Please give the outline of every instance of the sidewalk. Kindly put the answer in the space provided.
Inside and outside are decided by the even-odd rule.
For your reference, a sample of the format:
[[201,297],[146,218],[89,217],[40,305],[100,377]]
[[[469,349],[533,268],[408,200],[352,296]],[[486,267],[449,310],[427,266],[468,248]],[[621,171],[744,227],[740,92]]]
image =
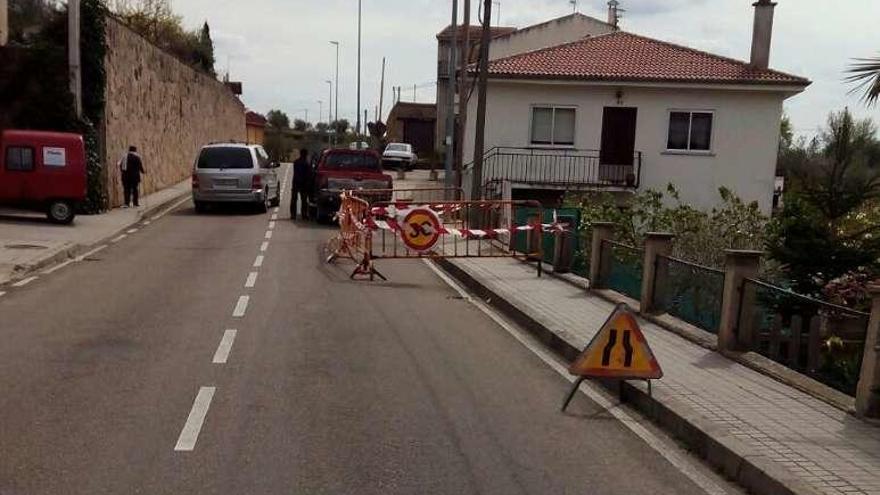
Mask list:
[[190,181],[186,180],[171,187],[142,198],[140,208],[115,209],[101,215],[78,215],[72,225],[56,225],[48,222],[43,214],[0,209],[0,285],[21,278],[39,268],[76,256],[90,247],[114,236],[190,192]]
[[[633,381],[624,388],[626,399],[677,437],[714,466],[752,492],[764,495],[797,494],[880,494],[880,429],[809,395],[737,363],[640,318],[640,324],[665,374],[664,378],[653,383],[653,399],[648,397],[646,385]],[[441,261],[441,266],[500,309],[516,319],[568,357],[583,348],[615,307],[612,303],[554,277],[537,278],[533,267],[508,259],[457,260]]]

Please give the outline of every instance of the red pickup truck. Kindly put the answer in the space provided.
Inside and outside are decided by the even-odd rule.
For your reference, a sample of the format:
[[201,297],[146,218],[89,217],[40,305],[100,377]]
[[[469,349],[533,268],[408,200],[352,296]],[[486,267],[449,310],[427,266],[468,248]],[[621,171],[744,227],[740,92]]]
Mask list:
[[319,159],[315,172],[314,188],[310,205],[310,215],[322,223],[330,221],[339,209],[340,205],[340,193],[345,190],[393,189],[393,179],[389,174],[383,174],[380,155],[375,150],[364,150],[332,149],[324,152]]
[[68,133],[16,130],[5,130],[0,133],[0,205],[45,212],[51,222],[69,225],[74,219],[77,205],[87,198],[87,174],[84,143],[81,135]]

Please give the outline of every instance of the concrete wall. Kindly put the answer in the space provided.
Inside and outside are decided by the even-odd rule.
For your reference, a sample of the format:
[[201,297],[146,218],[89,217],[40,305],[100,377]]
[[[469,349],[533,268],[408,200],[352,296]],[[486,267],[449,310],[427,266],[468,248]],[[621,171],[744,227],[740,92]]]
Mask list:
[[145,194],[176,184],[190,175],[193,162],[200,147],[212,141],[231,140],[246,141],[245,107],[222,83],[209,76],[194,70],[171,55],[156,47],[115,19],[108,17],[107,28],[108,53],[105,61],[107,77],[106,109],[103,133],[105,138],[104,155],[111,206],[121,205],[122,189],[117,162],[130,145],[136,145],[143,158],[147,172],[141,191]]
[[608,24],[582,14],[574,14],[517,31],[509,35],[493,40],[490,46],[490,61],[514,55],[549,47],[576,41],[588,36],[595,36],[613,32],[614,28]]
[[[575,147],[581,149],[600,149],[603,109],[607,106],[638,107],[635,151],[643,152],[641,188],[664,189],[670,181],[679,188],[684,201],[700,208],[710,208],[719,202],[718,188],[725,185],[746,201],[758,201],[763,211],[769,213],[771,209],[783,102],[787,95],[779,92],[694,89],[623,88],[623,100],[620,106],[616,97],[617,87],[576,84],[544,84],[509,82],[490,82],[486,134],[486,149],[496,146],[527,147],[530,142],[531,107],[544,104],[574,106],[577,110]],[[714,111],[713,141],[711,154],[674,154],[666,151],[669,115],[671,109]],[[465,154],[468,163],[473,155],[474,123],[470,118],[465,135]],[[476,98],[468,110],[475,113]]]

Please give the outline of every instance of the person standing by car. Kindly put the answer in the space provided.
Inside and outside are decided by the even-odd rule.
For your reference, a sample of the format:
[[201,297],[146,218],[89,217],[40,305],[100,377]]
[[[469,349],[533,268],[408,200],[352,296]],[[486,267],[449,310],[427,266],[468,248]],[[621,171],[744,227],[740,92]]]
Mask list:
[[141,181],[141,175],[145,173],[143,162],[137,151],[136,146],[130,146],[127,154],[120,162],[120,168],[124,193],[124,208],[130,207],[133,199],[134,207],[139,207],[139,185]]
[[290,208],[291,219],[296,220],[297,199],[301,202],[301,215],[304,220],[308,220],[308,205],[309,189],[311,188],[312,168],[309,159],[309,153],[307,149],[301,149],[299,158],[293,163],[293,185]]

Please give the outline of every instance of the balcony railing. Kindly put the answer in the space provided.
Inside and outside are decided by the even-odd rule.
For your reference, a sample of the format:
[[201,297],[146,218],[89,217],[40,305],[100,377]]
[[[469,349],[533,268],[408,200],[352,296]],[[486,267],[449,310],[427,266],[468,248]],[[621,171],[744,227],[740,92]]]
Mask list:
[[[481,183],[486,184],[507,181],[512,183],[581,189],[621,188],[634,189],[639,187],[642,157],[641,151],[634,153],[631,163],[615,164],[605,164],[600,160],[601,153],[597,150],[584,150],[545,148],[521,148],[497,147],[489,150],[485,155]],[[470,175],[473,170],[471,165],[467,165],[465,174]]]

